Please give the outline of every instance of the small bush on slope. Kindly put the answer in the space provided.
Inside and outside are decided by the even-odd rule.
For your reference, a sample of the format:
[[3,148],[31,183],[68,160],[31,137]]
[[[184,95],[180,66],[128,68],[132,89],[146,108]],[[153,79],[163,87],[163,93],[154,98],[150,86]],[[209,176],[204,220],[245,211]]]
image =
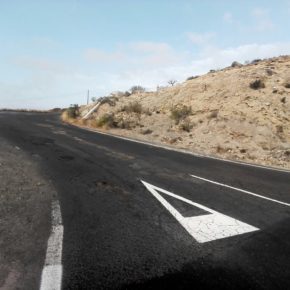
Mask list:
[[181,107],[175,107],[171,109],[171,119],[173,119],[174,120],[176,125],[180,123],[179,122],[187,117],[192,114],[192,108],[188,106],[183,106]]

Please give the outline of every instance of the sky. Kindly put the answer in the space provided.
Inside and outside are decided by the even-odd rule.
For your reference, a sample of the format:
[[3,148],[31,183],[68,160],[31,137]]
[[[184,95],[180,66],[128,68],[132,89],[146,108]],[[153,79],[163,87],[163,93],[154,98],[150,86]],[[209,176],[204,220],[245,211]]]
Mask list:
[[259,58],[264,58],[290,54],[290,0],[119,0],[0,0],[0,108],[16,108],[47,109],[57,107],[67,107],[71,104],[86,104],[87,91],[90,90],[90,97],[101,97],[116,91],[124,91],[135,85],[140,85],[149,90],[155,90],[157,86],[165,86],[169,80],[174,79],[180,82],[184,81],[187,77],[206,73],[212,69],[218,69],[228,66],[234,61],[244,62]]

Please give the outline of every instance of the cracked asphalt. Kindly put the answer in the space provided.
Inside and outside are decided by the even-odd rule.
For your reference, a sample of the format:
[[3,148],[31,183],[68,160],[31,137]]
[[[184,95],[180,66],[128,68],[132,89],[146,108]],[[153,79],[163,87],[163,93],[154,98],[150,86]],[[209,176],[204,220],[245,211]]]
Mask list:
[[[62,123],[57,114],[18,113],[1,112],[0,117],[0,138],[17,147],[37,164],[38,173],[43,179],[48,181],[57,193],[60,204],[64,230],[62,261],[63,268],[62,289],[266,289],[290,289],[290,207],[267,200],[193,178],[191,174],[253,192],[272,199],[290,203],[290,173],[225,162],[213,159],[193,156],[120,139],[88,131]],[[180,213],[182,218],[201,217],[209,213],[206,208],[258,229],[251,232],[245,232],[226,237],[200,243],[189,233],[165,206],[150,193],[141,180],[203,206],[199,208],[163,193],[162,197]],[[42,269],[46,253],[41,249],[35,263]],[[47,223],[39,232],[45,232],[41,248],[45,248],[49,230]],[[20,245],[13,259],[19,261],[23,259],[23,249]],[[29,289],[40,289],[40,277],[29,284]],[[226,226],[226,233],[230,225],[223,221],[218,227]],[[28,289],[19,282],[16,289]],[[26,264],[20,264],[29,267],[29,260],[26,256]],[[43,210],[43,217],[47,219],[47,211]],[[216,223],[216,218],[210,218],[211,223]],[[46,209],[50,208],[49,201]]]

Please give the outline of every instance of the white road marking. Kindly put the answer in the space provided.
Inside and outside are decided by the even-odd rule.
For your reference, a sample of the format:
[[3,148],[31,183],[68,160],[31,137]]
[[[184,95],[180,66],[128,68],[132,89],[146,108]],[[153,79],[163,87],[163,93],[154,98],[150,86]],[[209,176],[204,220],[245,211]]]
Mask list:
[[63,130],[52,130],[53,135],[54,134],[61,135],[67,135],[67,132]]
[[191,155],[196,157],[203,158],[211,159],[225,162],[230,163],[246,166],[264,169],[268,170],[281,172],[290,173],[290,169],[286,169],[280,168],[261,165],[244,162],[240,161],[236,161],[222,158],[196,153],[184,149],[180,149],[171,147],[164,145],[153,143],[151,143],[147,141],[143,141],[127,137],[122,137],[122,136],[104,132],[98,130],[85,127],[80,125],[74,124],[73,126],[92,132],[94,132],[103,135],[113,137],[119,139],[128,141],[136,143],[142,144],[153,147],[160,148],[167,150],[181,153]]
[[284,202],[274,199],[261,195],[245,190],[231,186],[221,183],[204,178],[194,175],[189,175],[192,176],[194,178],[198,179],[211,183],[228,188],[232,189],[257,197],[267,200],[272,201],[272,202],[287,206],[290,206],[290,204],[285,202]]
[[[255,231],[260,230],[255,227],[220,213],[213,210],[202,205],[170,192],[141,180],[144,185],[161,204],[168,210],[187,231],[198,243],[203,243],[233,236]],[[177,199],[194,206],[209,212],[209,214],[199,216],[189,217],[184,217],[168,202],[158,193],[158,191]]]
[[59,202],[57,201],[53,201],[52,206],[52,227],[50,236],[48,240],[46,256],[45,263],[42,273],[41,281],[40,290],[61,290],[62,274],[62,255],[63,233],[63,229],[62,220]]
[[97,104],[91,108],[92,109],[88,111],[85,115],[85,116],[82,117],[82,119],[86,119],[98,108],[101,104],[101,102],[97,102]]

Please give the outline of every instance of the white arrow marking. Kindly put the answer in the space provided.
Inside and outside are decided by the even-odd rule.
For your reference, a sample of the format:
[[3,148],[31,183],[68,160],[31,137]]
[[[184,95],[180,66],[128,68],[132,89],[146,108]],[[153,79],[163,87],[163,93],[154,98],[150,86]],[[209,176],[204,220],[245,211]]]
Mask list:
[[[197,242],[202,243],[233,236],[255,231],[260,230],[255,227],[225,215],[199,204],[158,187],[155,186],[141,180],[144,185],[161,204],[168,210],[187,231]],[[173,206],[162,197],[158,192],[160,192],[206,211],[210,213],[208,214],[199,216],[189,217],[185,217],[180,214]]]

